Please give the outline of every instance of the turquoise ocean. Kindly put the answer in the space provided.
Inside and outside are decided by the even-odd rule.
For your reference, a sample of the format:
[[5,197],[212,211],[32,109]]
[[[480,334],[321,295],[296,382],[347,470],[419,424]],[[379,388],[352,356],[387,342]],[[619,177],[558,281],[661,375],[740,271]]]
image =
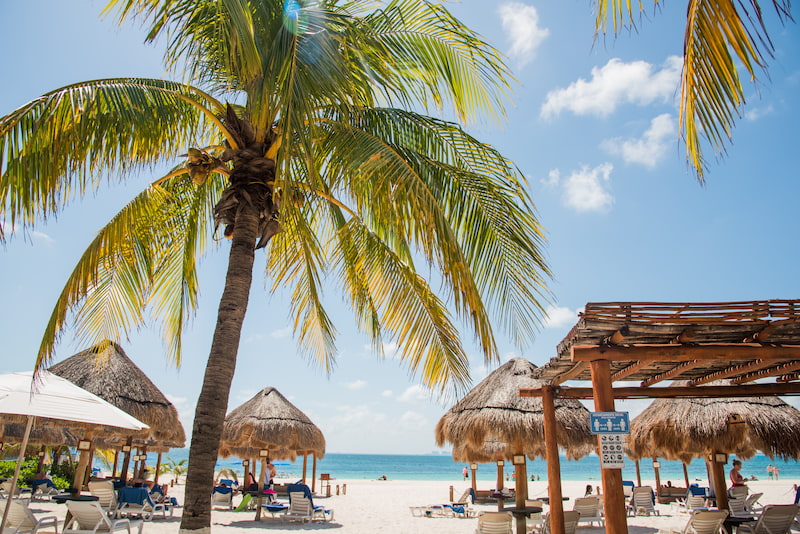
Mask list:
[[[454,462],[451,456],[446,454],[412,455],[360,454],[330,453],[317,462],[317,477],[321,473],[329,473],[332,477],[342,479],[376,479],[382,476],[397,480],[415,480],[446,481],[458,480],[466,464]],[[800,483],[800,463],[793,461],[773,460],[765,456],[759,455],[743,461],[742,473],[746,476],[754,475],[759,479],[767,479],[766,467],[770,464],[778,466],[780,479],[792,483]],[[563,455],[560,459],[561,474],[564,480],[583,481],[600,480],[599,458],[593,454],[578,460],[567,460]],[[683,486],[683,468],[681,463],[660,459],[660,477],[663,485],[668,479],[676,486]],[[303,458],[298,458],[296,462],[274,461],[280,478],[301,478],[303,469]],[[707,479],[705,463],[695,459],[688,467],[690,482]],[[527,472],[542,480],[546,480],[547,464],[543,459],[527,462]],[[478,464],[477,479],[484,481],[496,481],[496,464]],[[240,458],[219,458],[216,469],[231,468],[241,477],[243,470]],[[651,459],[639,461],[642,480],[655,480]],[[626,459],[623,475],[624,480],[636,480],[636,470],[634,461]],[[174,449],[163,456],[178,462],[188,458],[188,449]],[[155,466],[157,458],[155,454],[148,454],[147,465]],[[309,456],[306,476],[311,477],[313,459]],[[514,468],[508,464],[505,471],[510,475]]]

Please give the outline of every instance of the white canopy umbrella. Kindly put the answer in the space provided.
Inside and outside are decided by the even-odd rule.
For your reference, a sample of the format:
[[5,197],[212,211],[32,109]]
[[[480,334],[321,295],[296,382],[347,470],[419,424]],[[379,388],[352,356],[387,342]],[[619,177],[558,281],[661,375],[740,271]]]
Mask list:
[[0,414],[9,414],[27,417],[27,423],[9,495],[0,525],[0,533],[4,529],[12,497],[18,481],[21,465],[29,436],[35,417],[72,421],[85,424],[107,426],[136,431],[140,431],[150,427],[95,395],[60,377],[43,370],[34,379],[34,372],[23,372],[0,375]]

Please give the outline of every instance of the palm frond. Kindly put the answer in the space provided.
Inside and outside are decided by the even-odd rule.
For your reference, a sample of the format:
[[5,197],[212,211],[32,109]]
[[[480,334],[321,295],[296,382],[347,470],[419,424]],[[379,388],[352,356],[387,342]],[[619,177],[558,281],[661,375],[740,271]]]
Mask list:
[[155,321],[162,323],[169,357],[179,364],[181,347],[180,340],[183,323],[196,309],[198,285],[195,260],[204,252],[205,242],[203,234],[211,229],[211,208],[208,199],[219,194],[223,180],[207,180],[203,186],[196,187],[187,174],[160,185],[149,187],[130,202],[100,231],[84,253],[68,279],[48,322],[37,358],[36,368],[47,365],[52,357],[55,345],[71,312],[75,312],[76,337],[82,345],[93,345],[105,339],[119,340],[144,323],[146,308],[153,307]]
[[[724,154],[732,136],[732,131],[745,103],[745,99],[738,62],[752,81],[757,81],[761,69],[766,77],[767,60],[772,57],[774,47],[765,24],[759,0],[690,0],[687,9],[687,22],[684,39],[684,62],[681,84],[680,122],[688,161],[696,173],[700,183],[704,181],[705,161],[703,155],[703,139],[718,156]],[[635,22],[631,0],[597,0],[596,33],[606,31],[608,18],[612,17],[614,33]],[[771,0],[780,21],[791,20],[791,0]],[[641,0],[637,3],[640,12],[643,8]]]
[[44,95],[0,119],[0,218],[26,226],[32,225],[36,218],[56,213],[70,198],[96,188],[104,175],[123,177],[129,173],[148,167],[180,153],[193,144],[204,146],[221,138],[220,131],[214,137],[209,131],[209,121],[214,121],[214,111],[221,105],[203,93],[186,85],[160,80],[127,78],[92,81],[67,86]]

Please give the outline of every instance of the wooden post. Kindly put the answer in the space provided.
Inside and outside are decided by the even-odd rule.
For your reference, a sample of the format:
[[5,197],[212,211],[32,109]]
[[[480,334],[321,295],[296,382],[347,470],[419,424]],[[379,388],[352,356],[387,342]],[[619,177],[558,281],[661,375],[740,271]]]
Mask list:
[[682,463],[685,485],[688,491],[689,484],[690,485],[687,467],[686,463]]
[[157,461],[157,463],[155,469],[154,481],[154,485],[158,485],[159,476],[162,458],[162,452],[158,452]]
[[[80,450],[80,456],[78,464],[74,474],[73,485],[71,492],[74,496],[80,495],[84,481],[85,473],[90,457],[90,450]],[[87,432],[80,441],[87,441],[91,442],[91,432]]]
[[261,513],[265,486],[267,466],[268,458],[261,456],[261,470],[259,475],[258,486],[258,495],[256,501],[256,516],[255,520],[260,522],[261,518]]
[[641,487],[642,485],[640,467],[639,459],[635,461],[636,474],[637,482],[637,486]]
[[117,471],[119,456],[119,449],[115,449],[111,475],[111,478],[115,478],[117,475]]
[[471,482],[473,491],[477,491],[476,480],[477,463],[471,463],[470,467],[471,469]]
[[[515,490],[515,503],[518,510],[524,509],[526,504],[527,494],[526,465],[524,453],[514,454]],[[526,534],[526,516],[522,513],[515,514],[516,524],[516,534]],[[515,450],[521,450],[523,447],[515,447]],[[517,461],[521,455],[522,461],[518,463]]]
[[128,471],[130,463],[132,439],[132,436],[129,436],[125,442],[125,446],[128,450],[124,451],[124,456],[120,478],[123,484],[127,484],[128,475]]
[[307,463],[307,459],[308,455],[307,451],[303,451],[303,473],[302,480],[304,484],[306,483]]
[[41,445],[40,450],[38,454],[38,462],[36,471],[37,473],[43,470],[44,459],[46,451],[46,447],[45,445]]
[[555,416],[555,390],[553,386],[547,385],[542,387],[542,398],[544,423],[545,451],[547,465],[548,491],[550,510],[550,533],[555,534],[565,534],[564,513],[562,498],[560,467],[557,438],[557,424]]
[[658,457],[653,457],[653,464],[654,472],[656,487],[656,493],[659,494],[661,485],[659,465],[660,463],[657,458]]
[[717,451],[713,451],[707,461],[710,466],[710,470],[712,477],[712,482],[715,492],[716,502],[718,510],[728,510],[727,486],[724,469],[725,462],[720,462],[716,461],[717,454],[724,454]]
[[[607,534],[627,534],[626,508],[622,482],[622,469],[601,469],[603,487],[606,528]],[[592,387],[594,391],[595,411],[615,411],[614,400],[610,370],[610,363],[606,360],[595,360],[590,362],[591,369]]]
[[504,476],[504,461],[502,460],[498,460],[497,465],[497,476],[496,489],[499,491],[504,488],[503,480]]
[[313,494],[315,492],[316,482],[317,462],[317,458],[315,453],[311,453],[313,454],[312,473],[312,483],[311,490]]

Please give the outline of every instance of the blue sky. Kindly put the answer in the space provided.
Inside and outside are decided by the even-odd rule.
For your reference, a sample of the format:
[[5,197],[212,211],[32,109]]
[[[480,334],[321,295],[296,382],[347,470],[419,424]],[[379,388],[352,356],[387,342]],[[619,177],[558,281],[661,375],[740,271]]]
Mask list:
[[[446,5],[505,54],[517,80],[506,123],[471,125],[474,135],[495,145],[523,171],[547,234],[547,257],[554,274],[551,314],[535,343],[521,352],[501,339],[503,358],[522,356],[539,365],[555,355],[555,347],[574,323],[584,303],[594,301],[718,301],[798,297],[797,202],[800,184],[794,158],[800,137],[800,33],[794,23],[785,27],[768,18],[776,50],[767,82],[746,86],[747,104],[726,157],[718,159],[708,152],[707,186],[700,187],[686,164],[677,129],[677,97],[685,8],[684,2],[670,2],[654,14],[650,6],[637,31],[594,41],[591,1],[490,2],[467,0]],[[288,319],[288,297],[266,294],[262,277],[256,277],[228,409],[239,405],[265,386],[277,387],[325,432],[329,452],[424,453],[435,450],[433,426],[450,405],[429,395],[394,357],[377,361],[334,293],[329,294],[339,330],[337,367],[329,376],[297,354]],[[77,81],[120,76],[164,77],[159,46],[145,46],[140,28],[120,28],[98,16],[104,4],[98,0],[0,2],[0,44],[5,51],[0,89],[0,116],[45,92]],[[37,227],[26,239],[17,234],[0,252],[0,291],[4,303],[0,325],[0,372],[31,370],[43,327],[68,273],[94,233],[130,198],[157,175],[144,175],[125,186],[106,188],[88,198],[73,202],[59,217]],[[205,258],[201,273],[201,308],[185,338],[184,362],[178,370],[166,362],[157,331],[144,329],[121,343],[128,354],[178,406],[188,435],[210,343],[226,260],[225,245]],[[84,349],[67,332],[57,350],[57,361]],[[471,350],[472,372],[476,383],[497,365],[486,367],[476,350]],[[617,403],[634,414],[643,404]],[[256,269],[263,269],[263,255],[258,255]]]

